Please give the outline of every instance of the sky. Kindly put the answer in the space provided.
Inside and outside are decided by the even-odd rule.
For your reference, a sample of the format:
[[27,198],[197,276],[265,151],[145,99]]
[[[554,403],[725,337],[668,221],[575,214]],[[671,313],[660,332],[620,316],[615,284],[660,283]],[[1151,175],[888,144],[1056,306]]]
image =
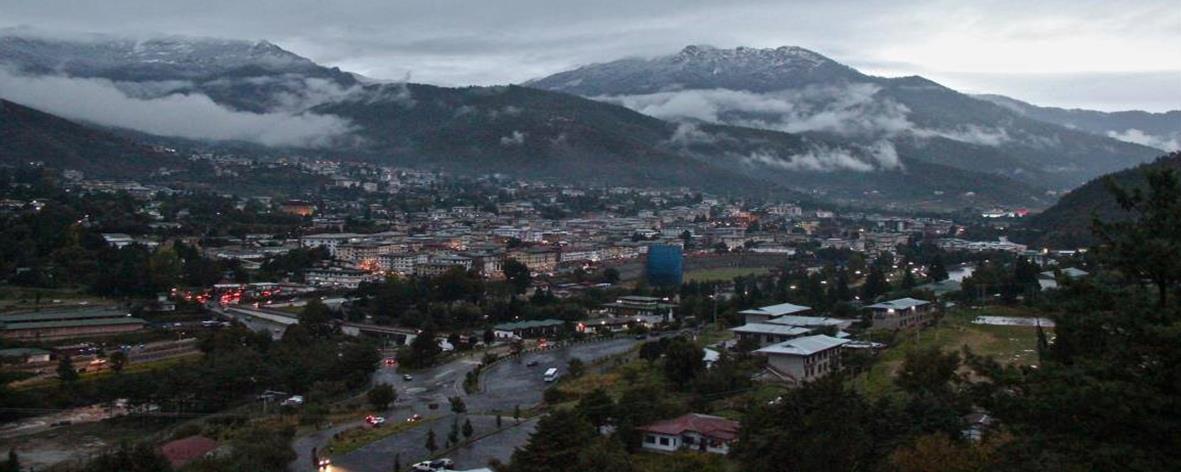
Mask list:
[[873,75],[920,75],[967,93],[999,93],[1041,105],[1108,110],[1141,109],[1150,111],[1181,110],[1181,11],[1176,0],[1091,1],[1087,0],[865,1],[548,0],[200,0],[0,0],[0,27],[25,26],[59,31],[149,35],[160,33],[270,41],[320,63],[380,79],[402,80],[451,86],[516,83],[587,64],[623,58],[672,54],[689,44],[760,47],[802,46]]

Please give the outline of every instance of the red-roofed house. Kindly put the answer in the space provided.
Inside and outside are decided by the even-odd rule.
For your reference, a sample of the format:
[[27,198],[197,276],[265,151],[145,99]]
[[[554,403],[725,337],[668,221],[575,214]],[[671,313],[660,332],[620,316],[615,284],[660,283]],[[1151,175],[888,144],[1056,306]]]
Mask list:
[[727,454],[732,443],[738,438],[739,422],[720,417],[700,414],[690,413],[674,419],[657,422],[638,428],[644,435],[642,449],[664,452],[673,452],[681,449],[685,449],[722,454]]
[[173,469],[178,469],[195,460],[211,455],[216,448],[220,445],[214,440],[203,436],[195,435],[179,439],[166,443],[161,446],[161,454],[170,462]]

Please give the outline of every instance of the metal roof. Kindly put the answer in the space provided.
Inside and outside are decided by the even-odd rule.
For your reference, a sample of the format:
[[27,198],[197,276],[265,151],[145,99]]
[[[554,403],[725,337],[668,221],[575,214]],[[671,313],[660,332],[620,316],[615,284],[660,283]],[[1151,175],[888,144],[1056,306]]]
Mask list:
[[906,309],[929,304],[929,302],[922,300],[911,298],[910,297],[887,301],[868,306],[869,309]]
[[736,333],[774,334],[779,335],[801,335],[806,334],[812,331],[811,329],[793,326],[778,324],[756,323],[748,323],[738,327],[729,329]]
[[780,304],[740,311],[739,313],[744,315],[748,314],[778,316],[801,312],[811,310],[811,308],[790,303],[784,303]]
[[826,350],[838,347],[849,342],[849,340],[832,337],[825,335],[815,335],[794,339],[764,347],[755,351],[756,353],[807,356]]

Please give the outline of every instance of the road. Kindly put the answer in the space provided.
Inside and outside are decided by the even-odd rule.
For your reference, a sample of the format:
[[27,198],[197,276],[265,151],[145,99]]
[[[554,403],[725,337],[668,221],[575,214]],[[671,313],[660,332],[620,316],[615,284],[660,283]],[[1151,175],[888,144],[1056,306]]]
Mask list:
[[[400,395],[392,410],[385,415],[389,421],[401,421],[415,413],[427,418],[440,417],[434,420],[423,421],[423,425],[373,443],[341,456],[334,456],[331,470],[344,472],[387,471],[392,469],[395,454],[401,454],[401,463],[404,467],[426,458],[425,439],[428,430],[434,429],[441,446],[450,430],[451,415],[448,397],[457,396],[463,397],[478,437],[495,429],[495,413],[502,413],[504,426],[512,425],[511,413],[516,406],[526,409],[541,402],[546,384],[541,376],[548,367],[556,367],[564,373],[568,361],[574,358],[589,362],[629,351],[639,341],[628,338],[568,346],[563,348],[531,353],[497,363],[482,374],[482,391],[468,395],[462,386],[466,373],[474,369],[479,362],[478,358],[462,358],[415,374],[412,381],[403,381],[401,375],[393,369],[383,368],[374,374],[374,381],[394,385]],[[524,421],[520,426],[506,429],[455,451],[451,456],[461,468],[483,467],[492,457],[506,462],[513,450],[526,442],[535,425],[535,421]],[[297,439],[293,445],[299,457],[289,468],[293,471],[311,471],[311,447],[323,447],[335,432],[360,425],[359,420]],[[438,403],[438,410],[429,409],[430,403]],[[529,367],[531,361],[537,361],[537,365]]]

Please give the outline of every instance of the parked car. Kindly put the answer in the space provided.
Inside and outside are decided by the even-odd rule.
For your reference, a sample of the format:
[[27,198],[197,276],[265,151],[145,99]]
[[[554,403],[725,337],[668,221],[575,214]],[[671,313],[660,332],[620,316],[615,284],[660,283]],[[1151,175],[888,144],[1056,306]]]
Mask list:
[[404,381],[411,381],[413,380],[413,376],[409,374],[406,374],[402,377]]
[[384,417],[373,415],[369,415],[365,417],[366,423],[376,427],[384,424],[386,420]]
[[528,367],[532,367],[537,366],[539,362],[536,360],[531,360],[526,363],[527,368]]
[[411,468],[412,471],[419,472],[437,472],[451,469],[454,465],[454,462],[450,459],[443,458],[431,461],[425,461],[414,464]]
[[406,419],[407,422],[412,423],[417,422],[422,420],[422,416],[421,415],[416,413]]

